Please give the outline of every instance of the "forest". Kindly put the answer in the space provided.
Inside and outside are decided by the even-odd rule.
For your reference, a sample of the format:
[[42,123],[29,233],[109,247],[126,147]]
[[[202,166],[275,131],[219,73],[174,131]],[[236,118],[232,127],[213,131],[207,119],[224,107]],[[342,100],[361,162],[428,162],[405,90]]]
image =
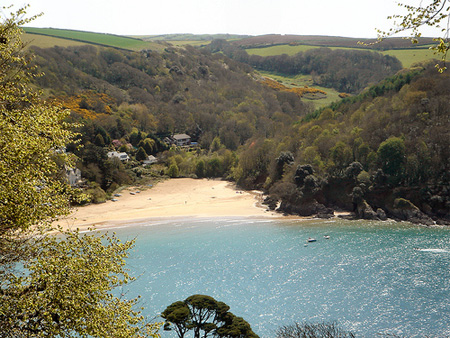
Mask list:
[[[136,52],[89,46],[44,49],[33,47],[34,61],[42,75],[34,81],[45,95],[71,111],[70,120],[78,123],[79,140],[83,147],[69,146],[68,151],[74,152],[79,158],[77,166],[81,171],[93,201],[103,201],[121,185],[135,183],[146,177],[165,175],[172,177],[218,177],[235,181],[244,188],[265,190],[270,196],[267,200],[269,207],[288,213],[329,217],[335,209],[353,210],[357,217],[379,219],[390,217],[428,224],[436,222],[445,223],[449,220],[449,149],[447,93],[450,83],[449,74],[437,74],[433,63],[402,70],[397,59],[366,51],[342,51],[322,48],[292,56],[266,57],[248,56],[245,51],[231,48],[224,40],[215,40],[206,48],[187,46],[182,48],[168,47],[161,53],[149,50]],[[300,95],[294,91],[281,90],[268,85],[258,73],[258,68],[287,74],[298,73],[312,74],[316,83],[355,94],[320,111],[303,102]],[[196,146],[185,149],[167,144],[163,139],[176,133],[189,134]],[[106,157],[110,150],[126,151],[132,158],[126,163]],[[142,159],[154,154],[159,160],[158,166],[142,166]]]
[[366,50],[356,50],[334,49],[324,47],[301,52],[291,56],[285,54],[279,55],[262,57],[258,55],[249,55],[244,49],[240,48],[235,45],[224,40],[215,40],[208,47],[214,52],[220,51],[231,58],[250,65],[257,70],[261,70],[278,73],[286,75],[312,75],[315,84],[321,86],[335,89],[341,92],[356,94],[360,92],[370,84],[374,84],[394,74],[402,68],[399,60],[393,57],[375,52]]

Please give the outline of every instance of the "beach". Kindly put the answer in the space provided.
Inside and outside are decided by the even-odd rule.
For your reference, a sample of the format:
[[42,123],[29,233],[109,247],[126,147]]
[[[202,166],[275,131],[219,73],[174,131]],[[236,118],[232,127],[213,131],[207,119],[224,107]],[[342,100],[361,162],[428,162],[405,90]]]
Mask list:
[[98,229],[104,227],[108,227],[118,224],[128,223],[135,220],[139,220],[166,217],[231,217],[235,216],[254,217],[277,217],[276,213],[266,210],[267,208],[261,205],[262,197],[261,191],[244,191],[237,189],[233,183],[220,180],[178,178],[164,181],[152,186],[138,187],[130,187],[120,191],[120,196],[114,196],[115,201],[110,200],[100,204],[93,204],[76,208],[71,214],[57,221],[56,224],[73,230],[77,228],[81,230],[94,226]]

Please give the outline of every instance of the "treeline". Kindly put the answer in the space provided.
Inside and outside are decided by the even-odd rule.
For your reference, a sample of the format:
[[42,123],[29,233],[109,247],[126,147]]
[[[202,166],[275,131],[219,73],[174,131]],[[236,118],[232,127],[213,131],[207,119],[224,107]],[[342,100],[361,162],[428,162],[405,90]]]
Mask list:
[[341,92],[351,93],[355,94],[360,92],[370,84],[374,84],[389,76],[391,76],[402,68],[400,61],[396,58],[371,51],[365,51],[322,48],[313,49],[290,56],[286,54],[271,56],[248,55],[246,51],[235,46],[223,40],[217,40],[212,42],[210,47],[213,52],[222,51],[228,56],[236,60],[250,65],[256,69],[290,75],[296,75],[301,74],[312,75],[316,85],[335,89]]

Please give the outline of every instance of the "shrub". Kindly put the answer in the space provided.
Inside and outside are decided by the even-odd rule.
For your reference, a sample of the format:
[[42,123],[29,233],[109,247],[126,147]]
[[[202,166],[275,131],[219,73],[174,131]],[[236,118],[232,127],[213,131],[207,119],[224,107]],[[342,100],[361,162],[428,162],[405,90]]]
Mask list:
[[354,338],[355,336],[353,333],[344,331],[344,330],[337,326],[336,322],[328,323],[322,323],[315,324],[307,323],[301,323],[303,324],[296,323],[291,325],[283,326],[279,328],[276,334],[276,338]]

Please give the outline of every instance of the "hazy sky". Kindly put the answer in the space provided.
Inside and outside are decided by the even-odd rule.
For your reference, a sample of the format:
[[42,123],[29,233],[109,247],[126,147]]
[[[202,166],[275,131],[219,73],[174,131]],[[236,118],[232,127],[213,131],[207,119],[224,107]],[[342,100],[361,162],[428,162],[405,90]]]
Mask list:
[[[180,33],[209,34],[220,33],[259,35],[273,33],[281,34],[322,35],[356,37],[376,37],[376,28],[384,29],[390,27],[386,16],[400,12],[395,0],[239,0],[75,0],[10,0],[17,7],[24,4],[31,4],[28,14],[45,13],[28,26],[62,28],[127,35],[151,35],[171,33]],[[405,0],[405,2],[413,3],[417,0]]]

